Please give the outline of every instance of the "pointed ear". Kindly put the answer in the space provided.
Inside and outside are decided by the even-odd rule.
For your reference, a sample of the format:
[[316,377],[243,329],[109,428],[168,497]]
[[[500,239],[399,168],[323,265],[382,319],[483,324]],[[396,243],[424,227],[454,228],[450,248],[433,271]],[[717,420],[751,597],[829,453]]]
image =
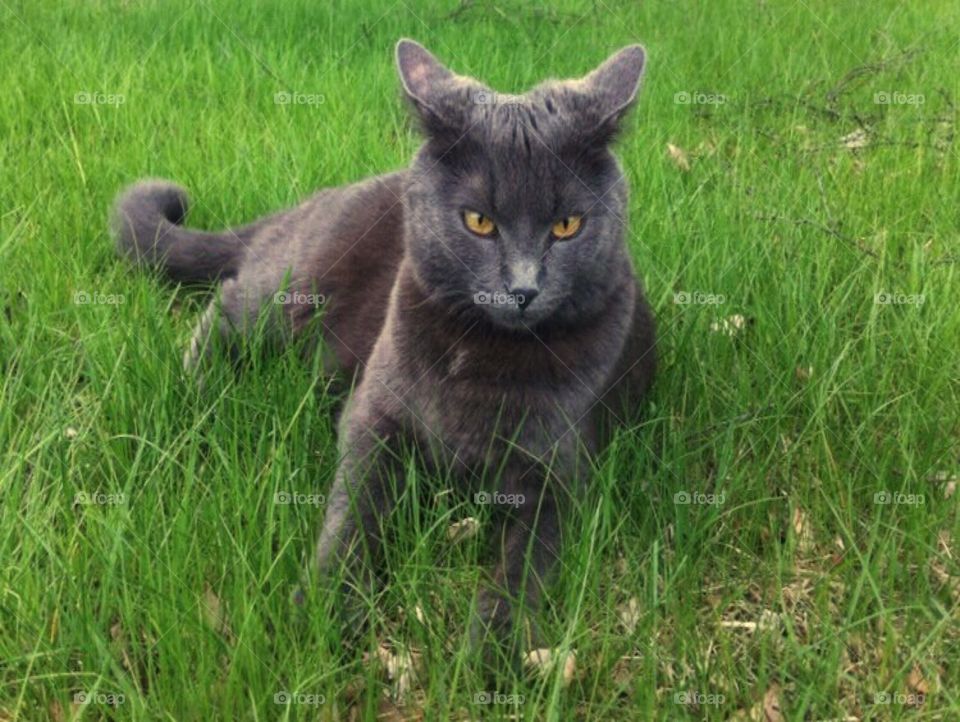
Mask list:
[[642,45],[632,45],[624,48],[614,54],[581,81],[583,90],[589,94],[595,107],[599,127],[611,135],[615,133],[619,121],[635,101],[645,69],[646,61],[646,53]]
[[415,41],[405,38],[398,41],[396,48],[396,62],[400,78],[406,93],[414,102],[430,106],[430,96],[440,85],[454,77],[453,73],[444,66],[425,48]]
[[429,134],[435,135],[455,128],[461,119],[455,107],[451,107],[450,96],[461,79],[447,68],[419,43],[409,39],[401,39],[396,46],[396,64],[403,88]]

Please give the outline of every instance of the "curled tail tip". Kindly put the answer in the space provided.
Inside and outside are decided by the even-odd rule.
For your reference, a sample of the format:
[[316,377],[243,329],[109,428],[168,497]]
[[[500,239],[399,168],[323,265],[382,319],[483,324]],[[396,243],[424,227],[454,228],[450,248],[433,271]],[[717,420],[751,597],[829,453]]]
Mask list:
[[182,224],[188,209],[187,191],[178,185],[165,180],[149,179],[140,181],[125,189],[119,196],[115,204],[110,222],[118,253],[136,265],[158,270],[170,279],[179,282],[209,282],[233,275],[242,256],[243,243],[237,241],[243,232],[213,233],[184,228]]
[[152,246],[160,226],[167,222],[178,225],[182,223],[189,207],[189,196],[184,188],[174,183],[161,179],[143,179],[129,186],[120,193],[114,204],[110,219],[110,227],[116,243],[117,251],[122,255],[139,257]]

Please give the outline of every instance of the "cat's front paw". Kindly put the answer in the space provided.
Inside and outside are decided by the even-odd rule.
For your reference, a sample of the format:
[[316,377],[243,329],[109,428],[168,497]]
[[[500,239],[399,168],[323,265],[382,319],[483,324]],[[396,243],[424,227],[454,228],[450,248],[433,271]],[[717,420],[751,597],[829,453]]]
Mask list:
[[527,610],[503,593],[487,589],[479,593],[476,607],[470,626],[470,647],[480,656],[484,663],[492,667],[501,667],[503,661],[518,667],[526,651],[543,646],[543,640],[532,617]]

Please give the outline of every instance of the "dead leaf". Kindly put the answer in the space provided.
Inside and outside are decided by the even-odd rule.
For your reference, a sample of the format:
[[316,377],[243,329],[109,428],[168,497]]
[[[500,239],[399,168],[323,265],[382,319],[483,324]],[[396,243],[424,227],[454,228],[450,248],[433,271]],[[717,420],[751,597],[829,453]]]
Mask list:
[[427,620],[426,615],[421,605],[417,604],[414,608],[414,613],[415,617],[421,625],[427,626]]
[[740,629],[751,632],[760,632],[773,631],[781,628],[783,620],[779,614],[768,609],[763,609],[757,621],[743,620],[721,620],[719,624],[721,628],[732,629]]
[[634,632],[639,621],[640,615],[640,605],[639,601],[636,597],[632,597],[626,602],[618,605],[617,610],[618,618],[625,631],[628,635]]
[[868,146],[870,142],[870,138],[868,132],[862,128],[858,129],[840,138],[839,143],[848,149],[854,150],[863,148]]
[[611,675],[614,685],[619,688],[631,688],[634,682],[640,675],[640,670],[642,657],[638,655],[626,655],[619,658],[613,667]]
[[782,712],[780,697],[780,686],[774,683],[767,691],[764,695],[762,705],[763,717],[759,718],[765,722],[785,722],[785,718]]
[[936,483],[943,484],[943,496],[945,500],[951,498],[956,491],[958,481],[960,477],[947,471],[940,471],[927,476],[927,480]]
[[711,324],[710,329],[713,332],[719,332],[731,337],[736,335],[745,328],[747,322],[744,316],[740,314],[735,314]]
[[562,677],[563,685],[567,687],[573,679],[576,671],[576,659],[574,651],[563,652],[559,649],[541,648],[527,653],[523,661],[524,667],[532,670],[543,676],[545,676],[555,669],[556,665],[562,665]]
[[416,678],[416,667],[419,657],[410,651],[402,649],[394,649],[386,644],[380,644],[377,651],[377,658],[387,674],[388,678],[393,684],[393,699],[399,702],[406,700],[412,688]]
[[780,699],[780,688],[778,684],[773,684],[765,693],[762,700],[753,705],[749,710],[739,709],[730,719],[738,722],[787,722],[783,714]]
[[933,558],[930,564],[931,571],[941,586],[945,587],[956,600],[960,603],[960,577],[955,577],[948,572],[943,564]]
[[[49,706],[49,717],[52,722],[61,722],[65,719],[63,707],[59,700],[53,700]],[[4,720],[3,712],[0,709],[0,720]]]
[[763,609],[757,624],[757,630],[760,632],[771,631],[775,631],[781,628],[783,621],[780,614],[768,609]]
[[960,476],[955,476],[944,471],[940,471],[935,474],[932,474],[927,478],[931,481],[938,483],[943,484],[943,498],[948,499],[956,493],[957,489],[957,481],[960,481]]
[[219,634],[221,634],[229,640],[233,640],[233,634],[226,617],[224,605],[219,597],[210,585],[206,584],[205,589],[201,603],[201,610],[204,621],[210,629]]
[[949,558],[953,559],[952,546],[952,540],[950,530],[943,529],[938,532],[937,538],[938,546],[943,553]]
[[467,517],[450,525],[447,530],[447,538],[453,543],[459,543],[475,537],[479,532],[481,524],[475,517]]
[[924,677],[921,669],[916,665],[914,665],[907,679],[908,688],[913,692],[924,697],[930,692],[930,686]]
[[794,510],[792,518],[792,527],[798,542],[798,547],[801,552],[806,553],[810,551],[814,545],[814,540],[813,533],[805,512],[801,507],[797,506]]
[[794,510],[792,522],[793,528],[797,537],[801,537],[806,530],[806,515],[800,507],[796,507]]
[[218,632],[221,628],[223,623],[222,610],[222,602],[211,586],[206,585],[203,597],[203,608],[204,620],[208,627]]
[[681,171],[686,172],[690,171],[690,164],[687,152],[681,148],[671,143],[667,144],[668,155],[674,163]]
[[811,377],[813,373],[813,369],[812,365],[807,367],[797,367],[795,370],[795,375],[797,380],[803,382],[808,381]]
[[722,628],[735,629],[743,629],[752,632],[756,631],[758,626],[757,622],[740,620],[721,620],[720,625]]

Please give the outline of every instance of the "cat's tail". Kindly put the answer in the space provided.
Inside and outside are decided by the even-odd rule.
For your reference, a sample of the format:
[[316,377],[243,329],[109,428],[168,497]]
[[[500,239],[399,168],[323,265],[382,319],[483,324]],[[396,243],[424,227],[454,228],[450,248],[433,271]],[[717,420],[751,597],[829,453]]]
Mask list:
[[111,220],[111,228],[116,240],[118,253],[138,264],[159,269],[173,280],[187,283],[219,280],[235,276],[245,251],[247,229],[214,233],[186,229],[181,226],[188,209],[188,195],[182,187],[164,180],[143,180],[127,188],[116,201]]

